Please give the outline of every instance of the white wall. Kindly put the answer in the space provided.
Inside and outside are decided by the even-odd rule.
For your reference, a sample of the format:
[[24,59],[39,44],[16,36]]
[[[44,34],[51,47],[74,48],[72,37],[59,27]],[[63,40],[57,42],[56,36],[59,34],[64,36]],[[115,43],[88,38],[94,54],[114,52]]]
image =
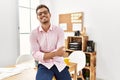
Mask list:
[[1,0],[0,3],[0,67],[7,66],[14,64],[15,64],[16,58],[19,53],[18,52],[19,48],[18,47],[18,37],[19,39],[18,34],[18,11],[17,11],[18,9],[17,4],[17,0]]
[[119,55],[120,57],[119,45],[120,47],[120,30],[119,32],[120,28],[120,1],[118,0],[52,0],[52,5],[55,6],[51,8],[53,9],[52,16],[53,14],[53,19],[52,23],[58,25],[58,15],[61,13],[79,12],[83,11],[84,13],[84,26],[86,26],[88,36],[90,37],[88,38],[94,40],[96,44],[97,58],[97,78],[101,78],[104,80],[119,80],[120,65],[119,61],[120,61]]
[[[49,3],[51,4],[52,12],[52,23],[58,25],[58,16],[60,13],[79,12],[83,11],[84,13],[84,27],[85,25],[87,29],[87,33],[90,39],[94,40],[96,42],[97,60],[97,77],[106,80],[119,80],[120,65],[119,61],[120,61],[119,55],[120,56],[119,52],[120,38],[120,31],[119,33],[120,27],[120,4],[119,6],[120,2],[119,0],[50,0]],[[17,6],[17,0],[3,0],[1,1],[0,2],[0,40],[0,66],[4,66],[14,64],[19,51],[18,43],[18,33],[17,29],[18,25]],[[48,0],[43,0],[47,3]]]

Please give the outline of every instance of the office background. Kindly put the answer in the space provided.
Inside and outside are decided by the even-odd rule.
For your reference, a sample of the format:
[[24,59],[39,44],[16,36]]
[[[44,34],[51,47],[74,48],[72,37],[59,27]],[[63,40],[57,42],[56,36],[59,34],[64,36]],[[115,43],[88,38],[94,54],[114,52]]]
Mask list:
[[[81,11],[84,12],[84,26],[86,27],[87,33],[89,36],[89,38],[94,40],[96,44],[97,58],[97,77],[100,78],[104,80],[119,80],[120,65],[119,61],[120,61],[119,55],[120,57],[120,51],[119,47],[120,43],[120,30],[120,14],[120,1],[118,0],[80,0],[76,0],[72,1],[68,0],[41,0],[42,2],[46,4],[51,8],[52,16],[52,23],[58,25],[58,15],[61,13],[77,12]],[[16,0],[2,0],[4,1],[0,1],[0,67],[4,66],[11,65],[15,64],[16,59],[19,54],[20,54],[19,43],[19,33],[18,28],[19,24],[18,17],[18,4],[17,6],[18,1]]]

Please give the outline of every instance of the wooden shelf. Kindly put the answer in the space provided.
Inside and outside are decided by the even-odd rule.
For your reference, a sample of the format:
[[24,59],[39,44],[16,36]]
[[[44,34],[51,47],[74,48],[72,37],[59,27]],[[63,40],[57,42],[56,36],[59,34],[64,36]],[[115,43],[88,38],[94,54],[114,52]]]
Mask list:
[[[70,50],[68,51],[72,50],[69,48],[69,43],[76,42],[81,44],[81,49],[82,51],[86,51],[87,44],[88,36],[68,36],[66,43],[66,50]],[[73,51],[74,51],[74,50],[73,49]]]
[[[85,78],[86,74],[85,70],[89,70],[89,80],[96,80],[96,52],[86,52],[87,43],[88,39],[88,36],[70,36],[67,38],[67,42],[66,46],[67,44],[66,51],[67,55],[68,55],[74,51],[78,51],[76,50],[73,50],[69,49],[69,43],[71,42],[75,42],[73,41],[78,42],[82,41],[80,42],[82,42],[82,46],[81,44],[82,48],[81,50],[84,51],[84,52],[86,56],[86,66],[82,69],[83,70],[79,72],[81,72],[80,75],[77,76],[78,80],[79,80],[80,77],[82,80],[87,80]],[[78,52],[79,51],[80,51],[79,49]]]

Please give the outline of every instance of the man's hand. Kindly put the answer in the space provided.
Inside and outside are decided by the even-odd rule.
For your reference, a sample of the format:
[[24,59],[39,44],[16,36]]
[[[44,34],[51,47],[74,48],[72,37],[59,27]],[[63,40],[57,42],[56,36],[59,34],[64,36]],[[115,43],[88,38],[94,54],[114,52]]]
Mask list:
[[55,53],[55,56],[63,56],[65,52],[65,48],[64,47],[60,47]]
[[53,52],[47,53],[44,54],[44,60],[51,59],[56,56],[64,56],[65,48],[64,47],[60,47],[57,51]]

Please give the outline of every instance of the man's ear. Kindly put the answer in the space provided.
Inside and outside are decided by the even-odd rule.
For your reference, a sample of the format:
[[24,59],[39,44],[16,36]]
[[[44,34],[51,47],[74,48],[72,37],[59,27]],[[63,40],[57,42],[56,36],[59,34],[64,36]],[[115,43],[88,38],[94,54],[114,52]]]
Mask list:
[[38,20],[38,15],[36,15],[36,16]]
[[51,18],[51,14],[50,12],[50,16]]

